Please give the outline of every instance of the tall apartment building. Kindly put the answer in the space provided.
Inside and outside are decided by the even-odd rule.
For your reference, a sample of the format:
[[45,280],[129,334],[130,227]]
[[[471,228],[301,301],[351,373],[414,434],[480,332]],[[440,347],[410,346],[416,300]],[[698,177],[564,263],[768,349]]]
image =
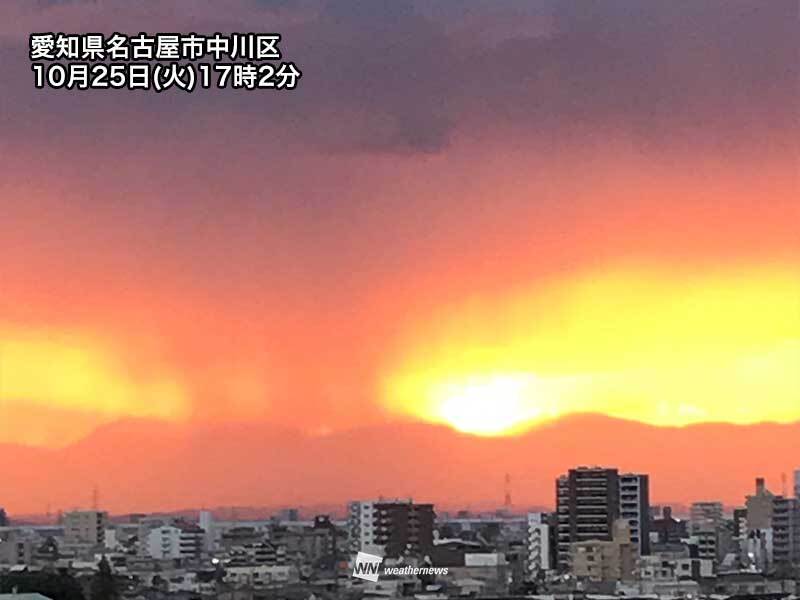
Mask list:
[[433,547],[434,508],[432,504],[416,504],[410,500],[400,500],[356,501],[349,504],[348,521],[352,551],[380,552],[386,557],[395,557],[407,554],[421,556],[428,555]]
[[788,498],[777,495],[774,499],[774,508],[772,518],[773,552],[773,565],[782,572],[790,572],[793,564],[800,563],[800,501],[796,498]]
[[558,478],[556,482],[557,530],[557,545],[556,560],[558,568],[563,570],[568,568],[570,563],[570,545],[577,542],[594,541],[612,541],[614,522],[620,517],[620,496],[619,475],[617,469],[579,467]]
[[64,537],[65,544],[79,544],[104,545],[105,532],[108,521],[108,516],[106,512],[94,510],[88,510],[86,511],[76,511],[68,512],[63,515]]
[[628,473],[619,475],[620,495],[620,517],[628,522],[630,529],[631,543],[637,548],[639,555],[646,555],[650,553],[650,512],[649,489],[649,475]]
[[533,575],[551,570],[553,566],[551,558],[550,529],[545,515],[541,513],[528,513],[527,554],[526,569],[529,574]]
[[632,543],[639,555],[650,554],[650,518],[649,475],[630,473],[621,474],[615,468],[579,467],[559,477],[556,483],[557,504],[557,544],[556,561],[560,569],[567,569],[570,555],[570,544],[587,541],[612,541],[615,520],[620,518],[628,522]]

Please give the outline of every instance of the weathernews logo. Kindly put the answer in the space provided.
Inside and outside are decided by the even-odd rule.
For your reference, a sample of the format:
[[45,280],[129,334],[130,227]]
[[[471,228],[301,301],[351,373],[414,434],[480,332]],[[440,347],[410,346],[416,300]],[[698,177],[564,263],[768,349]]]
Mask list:
[[352,575],[353,577],[373,582],[378,582],[380,566],[383,560],[382,557],[362,552],[358,552],[356,558]]
[[[380,569],[383,558],[382,557],[362,552],[358,552],[354,562],[353,577],[372,582],[377,582],[381,571]],[[425,566],[399,565],[391,567],[386,567],[382,570],[384,575],[399,577],[404,576],[447,576],[449,571],[447,567],[434,567],[429,564]]]

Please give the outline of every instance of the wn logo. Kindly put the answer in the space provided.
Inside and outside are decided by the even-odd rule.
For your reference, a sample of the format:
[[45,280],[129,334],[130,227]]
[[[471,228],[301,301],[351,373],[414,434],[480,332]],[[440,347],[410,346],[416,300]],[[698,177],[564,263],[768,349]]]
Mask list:
[[377,583],[379,575],[379,571],[383,558],[378,556],[362,552],[358,552],[356,558],[352,575],[353,577]]

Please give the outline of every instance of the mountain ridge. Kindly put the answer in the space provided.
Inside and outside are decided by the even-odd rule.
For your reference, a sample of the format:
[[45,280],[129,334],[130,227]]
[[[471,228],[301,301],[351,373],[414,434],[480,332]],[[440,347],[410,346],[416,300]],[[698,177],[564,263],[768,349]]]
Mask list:
[[782,474],[800,466],[800,422],[788,424],[764,423],[749,425],[707,423],[678,427],[664,427],[584,413],[545,423],[527,432],[508,437],[480,437],[456,431],[442,425],[411,422],[380,424],[314,435],[266,423],[169,423],[130,418],[106,424],[76,443],[60,448],[42,448],[0,444],[0,464],[6,484],[0,502],[11,512],[44,512],[46,507],[65,509],[90,505],[94,487],[100,489],[102,507],[115,512],[166,510],[189,506],[295,506],[343,503],[356,497],[411,496],[453,506],[496,506],[502,503],[504,476],[509,472],[516,506],[553,505],[555,476],[572,466],[601,464],[651,474],[654,503],[666,499],[677,502],[718,499],[730,505],[742,503],[756,476],[764,476],[775,484]]

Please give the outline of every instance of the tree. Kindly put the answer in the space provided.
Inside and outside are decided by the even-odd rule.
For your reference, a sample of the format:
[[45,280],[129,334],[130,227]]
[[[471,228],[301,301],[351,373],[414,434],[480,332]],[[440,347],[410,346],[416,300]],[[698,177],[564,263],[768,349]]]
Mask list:
[[65,570],[58,573],[46,572],[34,572],[10,573],[0,577],[0,593],[11,593],[15,590],[19,593],[39,593],[53,600],[85,600],[80,584],[70,575]]
[[103,556],[100,561],[98,567],[98,571],[93,576],[90,585],[90,600],[118,600],[119,594],[114,576],[107,558]]

